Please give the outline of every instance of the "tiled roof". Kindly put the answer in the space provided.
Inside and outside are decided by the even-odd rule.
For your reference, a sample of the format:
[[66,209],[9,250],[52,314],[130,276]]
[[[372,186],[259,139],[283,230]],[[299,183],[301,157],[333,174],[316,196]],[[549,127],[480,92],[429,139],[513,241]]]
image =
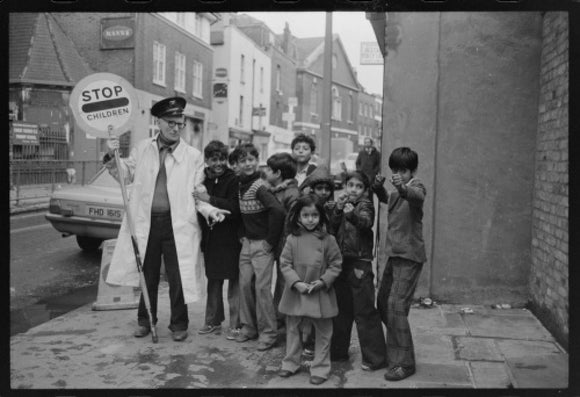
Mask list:
[[302,64],[307,57],[320,45],[324,42],[324,37],[317,37],[313,38],[295,38],[295,42],[298,50],[298,63]]
[[60,28],[50,13],[11,13],[9,20],[9,76],[10,82],[16,82],[70,86],[74,86],[78,81],[92,72],[75,48],[72,42]]

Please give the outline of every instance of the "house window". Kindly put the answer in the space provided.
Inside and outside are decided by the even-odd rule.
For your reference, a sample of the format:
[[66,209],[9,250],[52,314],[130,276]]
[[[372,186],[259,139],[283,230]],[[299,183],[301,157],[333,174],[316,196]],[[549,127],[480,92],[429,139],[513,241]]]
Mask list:
[[337,120],[341,120],[342,105],[341,100],[338,89],[334,86],[332,88],[332,118],[336,119]]
[[348,109],[348,113],[349,121],[351,121],[352,122],[355,118],[355,106],[354,101],[353,94],[351,91],[349,94]]
[[362,103],[359,103],[359,115],[363,116],[361,115],[363,115],[363,110]]
[[176,15],[176,22],[179,26],[184,27],[186,26],[186,14],[182,12],[177,12]]
[[202,17],[201,15],[196,13],[195,18],[195,35],[200,38],[202,37]]
[[242,126],[243,126],[243,115],[244,101],[244,97],[242,96],[240,96],[240,100],[239,115],[238,119],[239,121],[239,125]]
[[264,73],[264,68],[262,67],[260,67],[260,93],[263,93]]
[[281,91],[281,66],[279,65],[277,65],[276,70],[276,89],[277,91]]
[[243,85],[245,82],[245,56],[243,55],[241,55],[240,77],[240,80]]
[[153,46],[153,83],[165,86],[165,80],[166,50],[166,46],[158,42],[154,41]]
[[311,96],[310,100],[311,108],[311,113],[318,114],[318,86],[316,82],[317,81],[313,81],[311,88]]
[[195,97],[202,98],[203,96],[203,64],[194,60],[193,65],[193,94]]
[[179,52],[175,52],[175,90],[181,92],[185,92],[185,88],[186,82],[185,84],[186,62],[186,56]]
[[332,56],[332,68],[335,69],[337,68],[337,56],[338,55],[334,54]]

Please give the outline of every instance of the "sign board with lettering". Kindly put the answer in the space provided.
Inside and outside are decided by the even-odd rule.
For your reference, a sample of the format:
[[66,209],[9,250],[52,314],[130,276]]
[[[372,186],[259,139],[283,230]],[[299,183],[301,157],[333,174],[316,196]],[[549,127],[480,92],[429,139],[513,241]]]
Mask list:
[[126,17],[122,18],[105,18],[101,19],[101,49],[126,49],[135,47],[135,20],[131,17]]
[[30,123],[17,121],[11,123],[13,143],[15,145],[39,145],[39,128],[37,124]]
[[361,42],[360,65],[381,65],[385,62],[381,52],[377,42]]
[[76,120],[80,127],[93,136],[103,138],[109,138],[109,127],[112,127],[112,135],[119,136],[128,131],[132,126],[134,117],[137,113],[137,102],[132,85],[121,77],[110,73],[95,73],[84,78],[76,84],[70,96],[69,105]]

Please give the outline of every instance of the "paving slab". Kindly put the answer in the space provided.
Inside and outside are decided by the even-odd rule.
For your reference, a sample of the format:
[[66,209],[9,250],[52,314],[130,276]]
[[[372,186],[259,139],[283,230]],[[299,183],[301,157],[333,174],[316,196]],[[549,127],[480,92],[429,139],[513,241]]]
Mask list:
[[413,308],[413,316],[410,316],[409,321],[412,328],[418,332],[423,332],[427,333],[453,335],[468,335],[468,328],[459,314],[454,312],[445,311],[444,307],[437,305],[431,308]]
[[514,379],[514,386],[518,388],[549,388],[562,389],[568,387],[568,366],[569,364],[567,355],[559,354],[549,354],[544,356],[538,361],[538,356],[534,355],[507,359],[508,366]]
[[543,341],[536,341],[505,339],[496,339],[496,343],[503,356],[507,358],[513,358],[529,356],[537,356],[541,357],[552,354],[562,354],[566,355],[565,351],[555,342]]
[[453,340],[455,347],[455,353],[457,358],[461,360],[474,361],[498,361],[503,362],[503,358],[500,353],[499,349],[496,347],[494,339],[488,338],[466,337],[454,337]]
[[523,316],[521,312],[516,315],[504,314],[498,315],[485,313],[476,315],[465,315],[464,319],[471,335],[476,336],[522,339],[527,339],[553,341],[553,337],[532,314],[528,312]]
[[474,361],[469,363],[473,377],[475,388],[481,389],[482,388],[497,388],[504,389],[513,387],[512,381],[509,375],[508,371],[504,362],[494,362]]
[[416,361],[424,363],[431,363],[435,364],[440,363],[447,363],[451,364],[456,363],[456,357],[454,353],[454,348],[452,343],[451,336],[431,333],[427,333],[420,331],[413,332],[413,341],[415,348]]

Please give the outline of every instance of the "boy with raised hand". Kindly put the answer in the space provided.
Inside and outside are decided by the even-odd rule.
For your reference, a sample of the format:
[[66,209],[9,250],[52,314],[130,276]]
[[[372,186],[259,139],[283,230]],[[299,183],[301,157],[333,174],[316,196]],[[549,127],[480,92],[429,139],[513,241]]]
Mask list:
[[377,305],[381,318],[387,329],[387,353],[389,368],[384,377],[391,382],[404,379],[415,373],[415,359],[414,348],[408,316],[412,300],[426,256],[422,229],[423,207],[426,194],[426,190],[422,182],[415,177],[418,166],[418,156],[416,152],[407,147],[399,147],[392,152],[389,158],[389,167],[393,173],[390,183],[396,188],[389,194],[383,186],[385,178],[377,175],[372,187],[380,201],[388,204],[388,227],[386,241],[386,254],[388,258],[377,297]]
[[272,268],[274,261],[275,249],[283,232],[285,213],[283,207],[269,189],[269,184],[261,177],[261,173],[257,170],[258,166],[259,153],[253,144],[247,143],[240,146],[238,161],[240,183],[239,188],[239,200],[243,229],[242,246],[239,265],[240,275],[240,309],[242,328],[236,340],[241,343],[259,338],[258,351],[266,351],[275,345],[277,338],[276,312],[271,291],[272,275]]

